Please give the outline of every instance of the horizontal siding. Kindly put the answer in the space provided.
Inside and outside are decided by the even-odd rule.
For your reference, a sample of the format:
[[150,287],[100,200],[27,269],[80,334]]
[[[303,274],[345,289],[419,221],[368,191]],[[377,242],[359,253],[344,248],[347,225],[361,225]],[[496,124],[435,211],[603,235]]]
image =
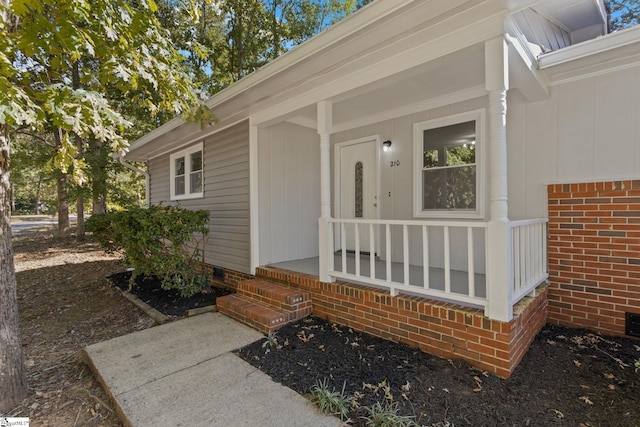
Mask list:
[[[204,143],[204,198],[181,200],[179,206],[189,209],[202,209],[210,211],[209,234],[206,239],[205,250],[205,261],[210,264],[246,273],[250,273],[249,171],[249,129],[247,121],[205,138]],[[150,200],[152,204],[176,205],[170,200],[170,178],[169,173],[171,152],[149,161],[150,179]]]

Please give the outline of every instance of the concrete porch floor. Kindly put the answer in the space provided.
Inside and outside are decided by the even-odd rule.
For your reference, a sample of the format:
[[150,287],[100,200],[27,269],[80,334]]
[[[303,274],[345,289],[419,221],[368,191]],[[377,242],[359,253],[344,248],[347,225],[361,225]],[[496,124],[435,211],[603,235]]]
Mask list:
[[[319,276],[319,257],[308,258],[268,264],[271,267],[279,268]],[[467,295],[468,291],[468,273],[463,271],[451,270],[451,292]],[[445,287],[444,269],[431,267],[429,271],[430,288],[443,291]],[[423,266],[409,265],[409,279],[410,285],[423,288]],[[476,273],[474,276],[476,295],[480,297],[486,297],[486,275]],[[393,281],[403,283],[403,263],[391,262],[391,276]],[[386,262],[376,257],[375,265],[376,279],[386,280]],[[369,255],[360,255],[360,267],[362,276],[370,276],[369,261]],[[355,254],[347,253],[347,273],[355,274]],[[336,270],[342,270],[342,255],[337,252],[334,256],[334,265]],[[348,280],[348,282],[363,284],[362,282]],[[367,286],[376,286],[367,284]]]

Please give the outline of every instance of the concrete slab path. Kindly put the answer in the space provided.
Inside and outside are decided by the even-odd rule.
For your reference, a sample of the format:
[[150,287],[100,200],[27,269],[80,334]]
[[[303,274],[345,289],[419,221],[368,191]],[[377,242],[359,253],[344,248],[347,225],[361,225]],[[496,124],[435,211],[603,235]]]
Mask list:
[[292,390],[272,381],[271,378],[230,352],[262,338],[260,333],[219,313],[208,313],[158,326],[87,347],[85,353],[87,361],[113,400],[125,425],[145,427],[155,425],[188,426],[296,426],[333,427],[341,425],[338,419],[320,414],[309,401]]

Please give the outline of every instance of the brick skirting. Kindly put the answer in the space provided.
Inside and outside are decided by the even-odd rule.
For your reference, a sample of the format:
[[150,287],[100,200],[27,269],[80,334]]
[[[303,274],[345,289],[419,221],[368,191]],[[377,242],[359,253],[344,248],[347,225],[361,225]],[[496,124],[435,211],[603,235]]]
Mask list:
[[549,210],[549,244],[548,248],[550,281],[549,298],[549,322],[572,327],[582,327],[614,335],[623,335],[625,331],[625,312],[640,313],[640,180],[572,184],[556,184],[548,186]]
[[426,352],[445,358],[462,359],[483,370],[493,372],[503,377],[509,377],[523,357],[536,335],[545,323],[547,314],[547,286],[538,287],[535,298],[527,297],[514,307],[514,319],[508,323],[487,319],[481,310],[465,308],[454,304],[441,302],[420,297],[403,295],[391,297],[388,291],[344,282],[323,283],[315,276],[275,268],[261,267],[256,270],[256,275],[310,292],[312,296],[313,315],[383,338],[417,347]]

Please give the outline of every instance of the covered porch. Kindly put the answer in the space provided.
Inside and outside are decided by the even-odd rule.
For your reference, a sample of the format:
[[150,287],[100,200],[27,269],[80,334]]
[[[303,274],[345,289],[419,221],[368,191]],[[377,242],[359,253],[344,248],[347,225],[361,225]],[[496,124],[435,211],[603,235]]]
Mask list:
[[[546,95],[533,70],[529,69],[517,40],[506,39],[499,24],[500,35],[479,43],[470,39],[448,53],[428,59],[427,50],[420,63],[405,58],[405,67],[390,74],[384,66],[370,72],[369,83],[344,77],[327,84],[324,97],[309,105],[301,96],[280,111],[272,110],[252,118],[251,135],[252,155],[258,166],[253,178],[257,190],[252,197],[252,206],[259,206],[253,220],[258,239],[253,239],[252,266],[276,266],[317,276],[324,284],[340,280],[386,290],[392,295],[416,295],[482,310],[487,318],[509,322],[513,317],[513,306],[547,279],[546,220],[517,207],[517,222],[509,218],[506,111],[508,90],[536,99]],[[433,128],[433,136],[448,126],[449,138],[465,136],[464,149],[473,151],[472,159],[455,170],[471,169],[471,181],[450,185],[443,205],[427,206],[426,186],[442,178],[442,171],[450,165],[442,160],[454,149],[463,149],[462,141],[440,146],[422,142]],[[455,190],[464,186],[471,188],[471,202],[461,208]],[[430,175],[422,158],[431,150],[440,162]],[[471,135],[461,135],[455,125],[472,123]],[[424,40],[408,36],[406,42],[417,43],[417,49],[428,49]]]

